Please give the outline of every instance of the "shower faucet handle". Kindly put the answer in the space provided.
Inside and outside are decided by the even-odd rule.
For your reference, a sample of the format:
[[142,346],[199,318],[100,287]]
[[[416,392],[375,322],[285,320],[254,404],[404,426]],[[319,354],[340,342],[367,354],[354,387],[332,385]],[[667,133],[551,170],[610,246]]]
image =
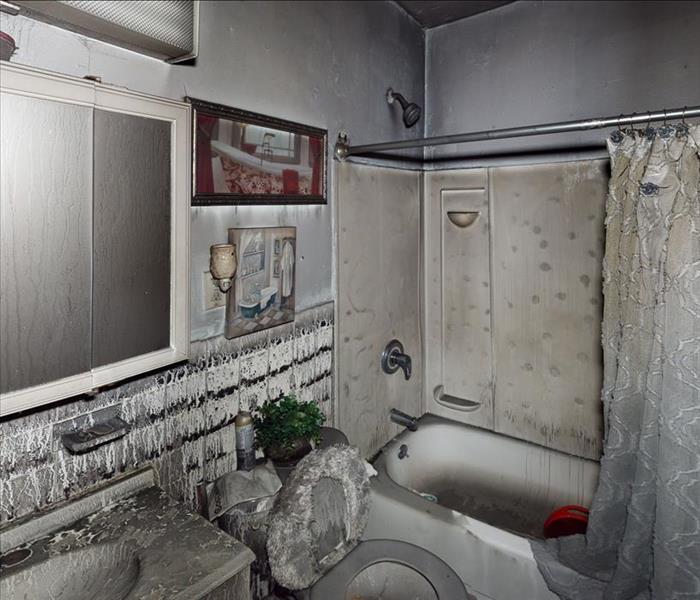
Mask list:
[[388,374],[394,374],[398,369],[402,369],[406,380],[410,379],[412,372],[412,362],[411,357],[404,352],[404,348],[402,344],[399,340],[394,339],[388,343],[381,355],[381,366],[383,371]]

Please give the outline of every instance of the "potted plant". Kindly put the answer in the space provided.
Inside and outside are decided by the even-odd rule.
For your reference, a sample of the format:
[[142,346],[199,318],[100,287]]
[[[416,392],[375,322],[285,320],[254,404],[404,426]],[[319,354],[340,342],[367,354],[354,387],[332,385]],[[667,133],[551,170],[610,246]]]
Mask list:
[[300,402],[294,394],[290,394],[277,401],[267,401],[253,413],[253,418],[256,436],[256,445],[264,450],[266,456],[271,459],[276,466],[293,466],[312,449],[311,442],[319,443],[321,427],[325,418],[317,405],[312,402]]

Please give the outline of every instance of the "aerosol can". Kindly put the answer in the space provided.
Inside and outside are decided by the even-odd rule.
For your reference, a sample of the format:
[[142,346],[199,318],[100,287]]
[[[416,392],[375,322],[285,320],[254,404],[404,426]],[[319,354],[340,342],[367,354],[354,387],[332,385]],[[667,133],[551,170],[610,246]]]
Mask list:
[[251,471],[255,466],[255,441],[253,420],[249,412],[242,411],[236,416],[235,423],[235,435],[236,443],[237,465],[237,470]]

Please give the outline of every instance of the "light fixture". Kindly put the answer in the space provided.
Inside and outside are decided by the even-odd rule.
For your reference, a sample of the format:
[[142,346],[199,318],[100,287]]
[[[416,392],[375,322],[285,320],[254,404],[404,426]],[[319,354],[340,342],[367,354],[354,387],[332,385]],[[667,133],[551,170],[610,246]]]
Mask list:
[[236,249],[235,244],[215,244],[210,247],[210,273],[215,280],[220,290],[225,293],[232,287],[232,280],[236,272],[237,266]]

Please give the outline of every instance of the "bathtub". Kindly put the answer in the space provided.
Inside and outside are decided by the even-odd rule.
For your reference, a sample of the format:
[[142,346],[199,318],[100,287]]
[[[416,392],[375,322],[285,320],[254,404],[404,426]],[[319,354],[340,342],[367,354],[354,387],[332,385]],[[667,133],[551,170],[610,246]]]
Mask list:
[[254,299],[246,302],[242,300],[239,302],[239,306],[242,316],[246,318],[254,318],[275,302],[277,290],[276,286],[268,286],[255,294]]
[[276,286],[269,286],[262,289],[260,293],[260,312],[264,311],[267,307],[274,303],[276,298],[277,288]]
[[427,414],[420,418],[417,432],[405,431],[389,442],[372,461],[378,474],[372,481],[372,507],[364,539],[396,539],[422,546],[447,562],[459,575],[470,593],[480,600],[557,600],[557,596],[550,592],[539,572],[530,548],[529,537],[540,537],[543,523],[552,510],[566,504],[590,505],[597,482],[598,463],[432,415]]

